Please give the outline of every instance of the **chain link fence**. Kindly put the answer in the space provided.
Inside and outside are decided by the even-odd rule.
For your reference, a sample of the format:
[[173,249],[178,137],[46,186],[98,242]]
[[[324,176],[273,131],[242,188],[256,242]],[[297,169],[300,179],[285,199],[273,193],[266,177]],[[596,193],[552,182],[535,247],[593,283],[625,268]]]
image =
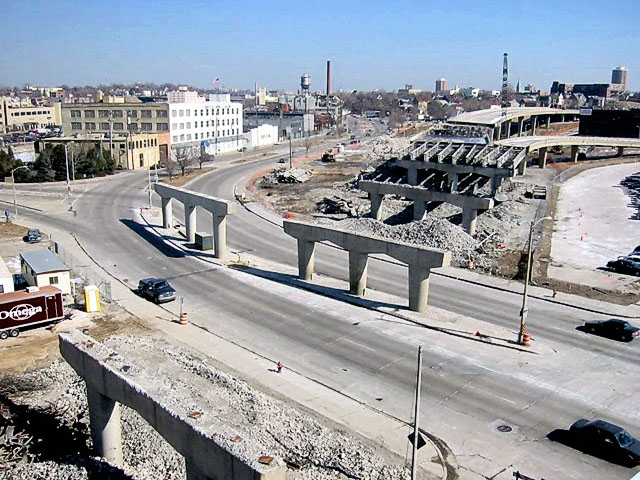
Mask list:
[[112,291],[110,279],[101,271],[88,259],[83,259],[79,256],[71,252],[60,243],[50,240],[49,245],[49,249],[59,257],[72,271],[71,280],[73,284],[73,292],[81,292],[83,287],[87,285],[95,285],[100,291],[101,300],[108,303],[112,302]]

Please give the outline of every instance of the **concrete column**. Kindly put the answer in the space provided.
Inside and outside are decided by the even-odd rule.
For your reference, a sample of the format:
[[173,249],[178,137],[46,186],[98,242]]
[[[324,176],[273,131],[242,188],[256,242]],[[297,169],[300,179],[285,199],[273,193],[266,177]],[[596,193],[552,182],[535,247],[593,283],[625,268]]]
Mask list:
[[385,195],[375,194],[369,194],[371,203],[371,218],[376,218],[374,219],[380,220],[382,215],[381,207]]
[[226,228],[226,215],[212,215],[213,219],[214,252],[216,258],[224,261],[228,256]]
[[546,129],[548,130],[550,127],[550,120],[551,116],[549,115],[547,116],[546,117]]
[[531,135],[535,137],[536,131],[537,117],[533,116],[531,118]]
[[463,208],[463,216],[462,221],[464,230],[471,235],[475,235],[477,216],[477,210],[468,208]]
[[505,138],[510,138],[512,121],[511,120],[507,120],[505,123]]
[[491,195],[493,195],[500,190],[503,180],[503,178],[497,175],[493,175],[491,178]]
[[624,153],[624,147],[618,147],[617,152],[617,156],[622,156]]
[[494,137],[496,140],[500,140],[501,138],[501,125],[497,127],[496,126],[495,131]]
[[424,201],[420,200],[414,200],[414,221],[420,221],[424,219],[426,212],[426,204]]
[[195,235],[197,226],[196,223],[196,206],[184,204],[185,214],[185,218],[186,232],[187,242],[191,243],[195,243]]
[[409,281],[409,309],[413,311],[422,312],[426,311],[427,305],[429,285],[430,269],[418,267],[413,265],[409,265],[408,273]]
[[210,478],[200,471],[193,461],[185,458],[186,480],[210,480]]
[[349,274],[350,288],[349,293],[362,297],[365,293],[367,280],[368,260],[368,254],[354,251],[349,251]]
[[411,185],[415,186],[418,184],[417,175],[418,171],[417,168],[414,168],[410,167],[407,174],[408,176],[408,184]]
[[578,149],[579,149],[578,145],[574,145],[572,146],[571,147],[571,161],[575,163],[579,162],[578,161]]
[[173,223],[172,204],[172,199],[168,198],[162,197],[162,206],[163,224],[163,228],[167,229],[172,227]]
[[518,137],[521,137],[523,132],[524,120],[524,118],[520,118],[518,121]]
[[494,130],[493,128],[488,131],[489,141],[490,144],[493,144],[495,133],[495,128]]
[[527,160],[526,155],[525,157],[518,166],[518,174],[521,175],[525,175],[527,166]]
[[540,168],[544,168],[546,167],[547,157],[547,147],[543,147],[539,149],[539,166]]
[[93,445],[96,454],[107,459],[111,463],[117,466],[123,466],[122,444],[121,439],[120,408],[119,403],[103,395],[88,385],[87,386],[87,394],[90,422],[90,428]]
[[314,258],[315,242],[297,239],[298,249],[298,258],[299,278],[308,281],[312,280],[314,269]]
[[450,192],[452,193],[456,193],[458,189],[459,180],[459,176],[457,172],[453,172],[448,175],[451,175],[451,185]]
[[564,123],[565,121],[565,116],[563,113],[561,116],[561,122]]

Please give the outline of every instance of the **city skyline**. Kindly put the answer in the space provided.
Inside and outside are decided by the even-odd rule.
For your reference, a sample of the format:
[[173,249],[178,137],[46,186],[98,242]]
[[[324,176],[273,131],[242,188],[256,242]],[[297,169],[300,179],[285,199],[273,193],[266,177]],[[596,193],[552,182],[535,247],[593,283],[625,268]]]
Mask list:
[[4,68],[0,78],[0,85],[89,85],[142,82],[187,84],[202,88],[226,87],[252,90],[254,83],[272,89],[297,90],[302,73],[311,75],[311,90],[323,90],[326,59],[333,60],[333,90],[396,90],[408,83],[425,90],[433,90],[435,79],[446,77],[449,88],[471,86],[496,90],[500,88],[503,52],[509,52],[510,83],[533,84],[546,91],[554,80],[572,83],[610,83],[612,68],[624,65],[629,71],[629,90],[640,91],[640,63],[634,53],[640,45],[636,18],[640,5],[630,1],[620,1],[614,11],[608,11],[603,1],[582,2],[579,6],[543,2],[523,2],[521,10],[507,9],[507,2],[491,2],[479,11],[474,2],[460,1],[454,6],[437,1],[426,7],[415,1],[392,5],[377,1],[366,4],[326,2],[301,6],[292,2],[259,3],[250,1],[237,6],[156,1],[134,6],[118,1],[103,6],[69,1],[52,10],[47,2],[33,1],[26,10],[24,4],[5,5],[6,19],[28,15],[28,22],[8,22],[0,35],[4,48],[0,55]]

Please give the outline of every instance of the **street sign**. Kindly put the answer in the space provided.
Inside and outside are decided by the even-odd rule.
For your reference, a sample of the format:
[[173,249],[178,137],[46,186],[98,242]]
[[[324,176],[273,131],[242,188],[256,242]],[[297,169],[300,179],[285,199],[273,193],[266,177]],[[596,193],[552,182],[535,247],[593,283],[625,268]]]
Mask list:
[[[426,441],[422,433],[418,431],[418,444],[417,449],[419,449],[426,445]],[[408,438],[412,445],[413,445],[414,437],[414,432],[411,432],[408,436]]]

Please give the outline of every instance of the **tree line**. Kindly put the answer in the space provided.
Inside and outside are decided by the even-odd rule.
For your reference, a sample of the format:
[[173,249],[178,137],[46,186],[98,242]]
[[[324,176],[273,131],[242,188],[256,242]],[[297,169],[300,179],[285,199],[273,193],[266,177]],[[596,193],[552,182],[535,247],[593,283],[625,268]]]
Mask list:
[[[28,168],[16,168],[24,165],[21,160],[15,158],[10,147],[7,152],[0,150],[0,179],[10,176],[13,169],[16,183],[35,182],[48,182],[65,180],[67,176],[67,159],[64,146],[60,144],[56,145],[47,144],[37,156],[35,162]],[[109,151],[95,147],[84,150],[69,150],[69,177],[81,178],[113,174],[116,164]]]

